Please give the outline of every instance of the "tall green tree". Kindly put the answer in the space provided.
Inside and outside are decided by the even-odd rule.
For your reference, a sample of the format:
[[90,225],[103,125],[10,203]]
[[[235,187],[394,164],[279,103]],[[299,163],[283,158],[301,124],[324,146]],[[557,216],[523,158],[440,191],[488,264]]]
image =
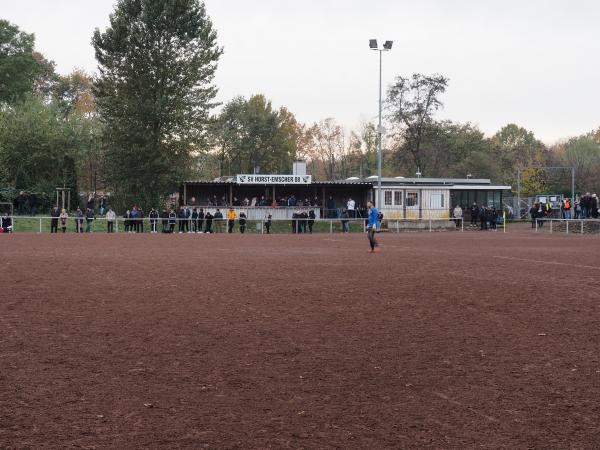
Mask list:
[[38,193],[42,198],[51,199],[56,187],[70,187],[73,193],[77,193],[77,178],[74,172],[74,163],[80,156],[86,144],[86,133],[80,122],[75,120],[69,121],[65,120],[61,112],[55,104],[46,105],[40,98],[29,96],[0,113],[0,165],[3,169],[3,183],[9,186]]
[[[562,165],[575,168],[576,176],[576,189],[580,192],[596,192],[600,190],[600,142],[594,139],[594,134],[590,134],[570,139],[565,145],[563,150],[560,153]],[[567,183],[568,189],[565,191],[570,192],[570,185]]]
[[242,97],[238,97],[226,104],[221,113],[215,120],[213,130],[215,134],[216,145],[222,166],[222,174],[253,173],[254,169],[259,169],[261,173],[283,173],[291,170],[292,163],[297,153],[299,143],[301,139],[301,129],[292,113],[285,108],[275,110],[272,105],[263,95],[255,95],[247,100]]
[[522,171],[521,189],[523,193],[535,194],[546,190],[546,172],[538,167],[545,166],[548,154],[545,145],[535,137],[534,133],[515,124],[508,124],[498,131],[490,140],[490,144],[497,158],[497,162],[502,171],[502,181],[516,184],[518,170]]
[[433,75],[413,74],[410,79],[402,76],[397,77],[393,85],[388,89],[387,100],[388,118],[394,128],[393,136],[396,141],[397,154],[400,159],[408,156],[414,165],[413,169],[417,169],[426,174],[430,167],[430,162],[425,153],[422,145],[430,132],[435,131],[435,112],[443,106],[440,97],[445,91],[449,79],[441,75]]
[[94,88],[99,114],[104,124],[108,168],[115,190],[128,201],[154,202],[174,191],[193,165],[194,154],[204,147],[209,114],[217,91],[212,83],[222,49],[217,46],[217,35],[202,3],[198,0],[119,0],[110,19],[110,26],[103,32],[96,30],[92,40],[100,73]]
[[18,26],[12,24],[5,20],[0,20],[0,102],[6,102],[11,103],[17,100],[22,99],[33,91],[34,83],[39,72],[40,68],[36,60],[33,55],[34,44],[35,40],[33,34],[29,34],[19,30]]

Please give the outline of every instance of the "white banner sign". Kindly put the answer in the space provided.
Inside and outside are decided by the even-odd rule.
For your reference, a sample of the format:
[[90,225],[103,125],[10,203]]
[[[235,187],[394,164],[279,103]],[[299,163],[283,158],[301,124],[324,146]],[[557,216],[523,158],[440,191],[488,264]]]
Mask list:
[[312,184],[312,175],[259,175],[255,174],[253,175],[237,175],[237,184]]

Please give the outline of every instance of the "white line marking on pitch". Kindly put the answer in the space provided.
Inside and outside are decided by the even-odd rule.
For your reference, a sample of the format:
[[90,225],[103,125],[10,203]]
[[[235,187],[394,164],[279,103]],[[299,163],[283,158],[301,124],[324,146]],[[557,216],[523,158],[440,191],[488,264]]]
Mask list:
[[436,396],[442,399],[447,401],[452,404],[460,407],[465,408],[478,415],[485,418],[489,421],[498,423],[501,421],[496,418],[483,413],[468,405],[466,405],[458,401],[452,399],[448,396],[439,392],[433,391],[432,393]]
[[591,269],[600,270],[600,267],[595,266],[583,265],[567,263],[552,261],[547,261],[530,259],[513,257],[501,256],[492,256],[497,259],[513,260],[517,261],[530,262],[544,264],[557,265],[573,267],[587,269]]

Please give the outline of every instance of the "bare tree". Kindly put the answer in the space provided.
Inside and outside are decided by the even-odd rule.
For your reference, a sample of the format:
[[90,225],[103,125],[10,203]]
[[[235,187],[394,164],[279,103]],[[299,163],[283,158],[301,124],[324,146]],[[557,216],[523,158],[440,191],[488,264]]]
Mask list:
[[329,179],[333,179],[338,175],[339,159],[340,155],[344,152],[345,145],[343,128],[339,125],[332,118],[328,118],[318,123],[315,123],[311,128],[310,132],[312,137],[313,157],[321,161],[325,172],[325,178]]

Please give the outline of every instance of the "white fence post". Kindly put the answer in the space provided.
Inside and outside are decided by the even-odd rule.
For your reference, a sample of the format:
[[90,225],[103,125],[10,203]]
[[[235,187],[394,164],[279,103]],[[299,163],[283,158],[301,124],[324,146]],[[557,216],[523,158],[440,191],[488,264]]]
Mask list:
[[569,232],[569,220],[566,220],[566,233],[568,236]]
[[553,232],[553,219],[550,219],[550,234],[554,233]]
[[39,222],[39,232],[41,235],[42,231],[42,220],[40,217]]

